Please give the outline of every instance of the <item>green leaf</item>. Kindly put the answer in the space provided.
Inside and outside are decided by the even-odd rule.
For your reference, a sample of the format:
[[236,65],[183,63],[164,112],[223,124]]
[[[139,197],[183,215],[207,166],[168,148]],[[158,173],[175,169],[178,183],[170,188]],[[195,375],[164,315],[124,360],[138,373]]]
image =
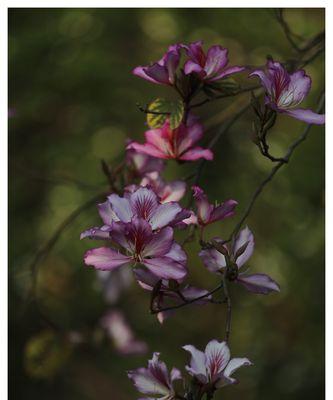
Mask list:
[[162,98],[158,98],[149,104],[147,109],[148,111],[152,111],[154,113],[147,113],[147,122],[149,127],[153,129],[158,128],[162,126],[166,120],[168,116],[168,114],[154,114],[157,113],[169,113],[170,111],[170,102]]
[[170,124],[170,128],[172,129],[176,129],[181,124],[184,114],[184,104],[182,100],[177,100],[176,102],[172,102],[171,105]]
[[169,116],[170,125],[171,129],[175,129],[179,126],[182,121],[184,114],[184,105],[182,100],[172,101],[167,100],[162,98],[157,98],[147,106],[148,111],[147,116],[147,122],[150,128],[155,129],[161,127]]

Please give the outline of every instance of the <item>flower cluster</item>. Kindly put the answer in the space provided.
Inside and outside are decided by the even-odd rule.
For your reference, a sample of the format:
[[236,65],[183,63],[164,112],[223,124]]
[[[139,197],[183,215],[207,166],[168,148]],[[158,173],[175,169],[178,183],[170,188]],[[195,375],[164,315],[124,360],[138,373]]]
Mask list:
[[[179,308],[190,304],[203,306],[208,303],[230,303],[227,287],[229,283],[237,283],[256,295],[280,291],[279,284],[269,276],[262,273],[249,273],[243,269],[254,250],[254,235],[248,227],[237,227],[229,239],[224,241],[220,236],[205,242],[204,234],[210,225],[234,216],[237,204],[237,200],[229,199],[212,204],[201,187],[196,185],[192,186],[193,194],[190,203],[196,206],[184,208],[180,203],[187,193],[187,183],[183,180],[165,181],[163,174],[166,160],[176,160],[180,163],[213,160],[213,150],[197,145],[204,138],[204,128],[197,117],[192,114],[191,103],[194,97],[203,92],[207,94],[207,87],[233,74],[244,72],[247,68],[240,66],[228,66],[228,50],[219,45],[212,46],[205,52],[201,41],[188,44],[173,44],[160,60],[148,66],[140,66],[133,69],[133,74],[153,83],[170,86],[180,95],[183,107],[180,121],[175,127],[171,122],[171,111],[160,125],[146,131],[144,144],[131,140],[126,144],[126,158],[112,188],[112,192],[105,201],[97,206],[103,224],[84,231],[80,237],[104,241],[103,245],[86,251],[84,263],[95,268],[107,289],[106,298],[112,298],[114,285],[107,283],[117,271],[133,269],[134,278],[142,289],[150,293],[151,313],[156,314],[160,324]],[[159,353],[155,353],[148,363],[148,368],[140,368],[127,373],[141,394],[165,400],[184,398],[194,398],[190,391],[195,390],[200,400],[205,393],[210,399],[218,388],[238,382],[231,376],[238,367],[252,364],[247,358],[231,358],[226,336],[226,341],[211,340],[203,353],[190,344],[182,347],[191,354],[190,364],[185,368],[192,379],[191,386],[185,386],[185,397],[179,395],[175,380],[184,384],[182,375],[178,369],[173,368],[169,374],[165,363],[159,360]],[[325,117],[308,110],[296,108],[308,94],[311,84],[310,78],[301,69],[289,74],[282,64],[269,60],[265,71],[260,69],[252,71],[249,76],[258,76],[265,91],[265,110],[270,109],[275,118],[277,113],[286,114],[311,124],[323,124]],[[121,354],[140,353],[146,349],[146,344],[135,338],[122,314],[114,310],[105,314],[101,322]],[[187,255],[185,249],[186,242],[195,239],[199,230],[198,242],[201,247],[198,255],[206,268],[218,277],[219,286],[211,291],[193,286],[187,281],[188,275]],[[175,232],[179,229],[187,234],[183,242],[176,241]],[[214,294],[221,289],[226,300],[214,300]]]
[[[191,345],[186,345],[182,348],[191,354],[190,364],[185,368],[189,375],[193,377],[193,384],[198,394],[197,398],[201,398],[205,393],[209,394],[222,387],[237,383],[237,380],[232,375],[237,369],[243,366],[249,366],[253,364],[246,358],[231,358],[229,348],[226,342],[219,342],[216,340],[211,340],[207,345],[204,352],[200,351]],[[154,353],[152,359],[148,361],[148,368],[141,368],[128,372],[128,376],[132,381],[139,392],[145,395],[153,396],[157,399],[161,399],[170,400],[180,398],[186,398],[180,396],[176,389],[175,380],[181,381],[179,386],[181,390],[184,385],[184,379],[181,372],[176,368],[172,368],[171,372],[169,373],[165,363],[159,360],[159,353]]]

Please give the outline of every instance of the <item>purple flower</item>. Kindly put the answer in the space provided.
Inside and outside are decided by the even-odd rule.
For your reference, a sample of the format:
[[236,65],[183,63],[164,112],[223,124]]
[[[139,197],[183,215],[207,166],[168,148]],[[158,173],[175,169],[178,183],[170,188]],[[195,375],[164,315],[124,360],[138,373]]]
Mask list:
[[267,71],[256,70],[249,75],[250,77],[255,76],[259,77],[266,93],[265,103],[278,112],[283,113],[310,124],[325,124],[325,115],[316,113],[308,109],[296,108],[304,99],[308,94],[311,87],[311,78],[305,74],[305,70],[299,70],[291,74],[290,75],[281,64],[272,60],[267,60]]
[[[231,279],[242,285],[251,292],[259,294],[267,294],[273,291],[279,292],[280,290],[279,285],[271,278],[267,275],[262,273],[254,274],[240,273],[239,271],[252,255],[254,248],[254,237],[251,231],[246,227],[240,232],[235,241],[233,248],[230,251],[226,245],[225,248],[229,254],[230,260],[234,267],[231,272],[233,275]],[[225,273],[227,266],[226,257],[214,248],[202,250],[200,251],[199,255],[207,269],[211,272],[220,274],[221,273]]]
[[234,215],[234,209],[238,203],[234,200],[228,200],[217,206],[210,204],[206,195],[201,188],[197,186],[192,187],[194,193],[193,195],[196,202],[197,210],[197,215],[198,225],[205,226],[214,222],[230,217]]
[[133,282],[133,276],[129,268],[122,268],[111,271],[97,271],[97,276],[99,285],[106,301],[109,305],[117,303],[122,293],[130,287]]
[[236,358],[230,359],[230,351],[226,342],[219,342],[216,340],[211,340],[207,345],[204,352],[197,350],[193,345],[187,345],[182,348],[191,353],[190,365],[185,367],[189,374],[196,378],[201,385],[211,385],[215,388],[219,388],[231,384],[237,383],[237,379],[230,377],[239,367],[247,365],[248,366],[253,364],[246,358]]
[[149,222],[153,230],[160,229],[168,225],[174,225],[180,221],[190,216],[190,213],[182,209],[178,203],[174,202],[170,202],[162,204],[158,196],[151,188],[145,187],[138,187],[132,192],[126,191],[123,198],[114,193],[108,196],[107,201],[98,205],[98,210],[104,224],[101,228],[96,227],[89,229],[81,234],[81,239],[88,237],[92,239],[100,239],[104,240],[110,238],[110,234],[114,222],[120,222],[129,223],[135,217],[143,219]]
[[146,143],[144,144],[133,142],[127,146],[127,149],[133,149],[140,153],[146,154],[157,158],[166,159],[175,159],[185,161],[194,161],[203,158],[207,160],[213,160],[213,153],[208,149],[204,149],[195,145],[203,137],[203,129],[202,125],[196,122],[190,124],[186,126],[182,123],[178,128],[173,130],[170,128],[169,121],[166,121],[162,127],[157,129],[152,129],[145,132]]
[[155,397],[147,397],[139,399],[141,400],[150,400],[154,399],[167,400],[172,400],[176,398],[176,394],[172,383],[176,380],[181,380],[182,378],[181,372],[177,368],[172,368],[170,375],[165,363],[159,360],[160,353],[154,353],[152,359],[148,361],[148,368],[140,368],[128,372],[128,376],[132,381],[139,392],[146,395]]
[[180,56],[180,45],[176,44],[169,47],[168,51],[164,55],[159,61],[152,64],[148,66],[138,66],[133,70],[133,74],[146,80],[156,84],[173,85],[175,80],[175,76],[176,70],[179,64]]
[[187,274],[186,262],[187,258],[185,253],[180,246],[173,239],[173,229],[170,227],[164,227],[157,232],[153,232],[152,227],[146,220],[134,216],[131,221],[126,223],[120,221],[112,223],[112,228],[110,232],[110,240],[122,248],[123,253],[118,250],[108,247],[95,248],[87,251],[84,257],[85,264],[93,266],[96,270],[113,270],[126,264],[142,264],[155,275],[162,279],[173,279],[181,282]]
[[137,339],[134,334],[127,322],[124,315],[121,311],[113,310],[109,310],[102,318],[100,322],[102,327],[106,330],[108,336],[113,343],[116,349],[119,353],[124,355],[137,354],[144,354],[147,350],[147,344],[142,341]]
[[[155,299],[158,307],[161,308],[165,307],[165,301],[172,300],[174,305],[180,304],[187,300],[187,301],[192,300],[201,296],[208,294],[207,290],[188,285],[184,287],[172,288],[168,280],[161,280],[149,271],[141,269],[137,269],[135,272],[136,279],[141,287],[146,290],[151,291],[159,284],[159,289]],[[163,323],[167,318],[173,314],[173,310],[158,312],[157,317],[160,323]],[[213,296],[209,295],[192,303],[195,305],[203,305],[210,301]]]
[[218,45],[211,46],[205,55],[202,46],[202,41],[192,42],[190,45],[183,45],[189,58],[184,65],[184,70],[185,74],[194,73],[201,79],[207,82],[212,82],[242,71],[246,68],[242,67],[236,66],[231,67],[227,67],[228,61],[228,50]]
[[[133,149],[128,149],[126,152],[126,163],[131,169],[135,176],[142,177],[150,173],[160,173],[164,169],[165,165],[163,160],[152,157],[142,153],[139,153]],[[128,145],[133,141],[128,141],[127,144]]]

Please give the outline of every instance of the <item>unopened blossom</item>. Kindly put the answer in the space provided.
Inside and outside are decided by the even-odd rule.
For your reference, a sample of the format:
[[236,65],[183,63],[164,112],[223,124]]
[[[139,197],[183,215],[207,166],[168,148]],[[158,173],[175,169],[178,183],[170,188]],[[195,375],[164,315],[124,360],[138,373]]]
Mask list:
[[[158,307],[161,308],[167,307],[165,303],[168,299],[172,301],[173,306],[189,301],[192,301],[198,297],[199,299],[191,304],[195,305],[203,305],[209,303],[212,297],[207,290],[188,285],[183,287],[177,286],[177,288],[171,286],[170,282],[166,279],[161,280],[149,271],[141,269],[137,269],[135,272],[135,276],[139,284],[142,288],[151,292],[158,286],[158,291],[156,294],[156,302]],[[158,322],[163,323],[167,318],[173,314],[173,310],[168,310],[157,313]]]
[[84,257],[85,264],[93,266],[96,270],[105,270],[110,271],[127,264],[133,265],[140,264],[144,266],[159,278],[164,279],[173,279],[181,282],[187,274],[187,270],[186,265],[187,257],[181,246],[176,243],[173,238],[173,229],[167,226],[155,232],[150,224],[145,219],[134,217],[131,221],[126,223],[120,221],[112,223],[112,228],[110,232],[110,240],[121,248],[121,251],[115,248],[109,247],[101,247],[92,249],[87,251]]
[[311,86],[311,78],[306,74],[304,70],[298,70],[291,74],[288,73],[284,66],[279,63],[272,60],[267,60],[266,71],[260,70],[256,70],[249,75],[250,77],[255,76],[259,77],[266,93],[265,103],[277,112],[286,114],[309,124],[325,124],[325,114],[318,114],[309,109],[298,108],[299,105],[309,93]]
[[81,239],[87,237],[94,239],[109,239],[111,228],[114,222],[120,222],[129,223],[135,217],[143,219],[149,222],[153,230],[160,229],[168,225],[174,225],[184,219],[189,217],[190,213],[182,208],[177,202],[172,201],[162,204],[160,199],[152,188],[144,187],[139,186],[132,191],[125,191],[124,198],[114,193],[108,196],[107,201],[98,205],[98,210],[104,224],[101,228],[95,227],[86,231],[81,234]]
[[105,313],[101,319],[100,323],[102,327],[106,331],[108,336],[119,353],[124,355],[137,354],[144,354],[147,350],[147,344],[143,341],[136,338],[134,333],[126,320],[125,316],[121,311],[112,309]]
[[[133,149],[128,149],[126,152],[126,163],[128,167],[129,167],[136,177],[143,178],[146,174],[155,173],[161,173],[165,166],[165,162],[161,159],[159,159],[147,155],[142,153],[139,153]],[[127,145],[128,145],[132,142],[128,140]]]
[[[246,272],[240,272],[242,268],[252,255],[254,248],[254,236],[247,226],[238,235],[231,250],[225,244],[225,250],[229,255],[229,271],[230,275],[229,278],[245,287],[248,291],[259,294],[268,294],[273,291],[277,292],[281,291],[279,285],[271,278],[267,275],[262,273],[253,274],[249,274]],[[218,274],[227,272],[227,262],[226,257],[214,248],[199,251],[199,255],[207,269],[212,272]]]
[[152,359],[148,361],[148,368],[139,368],[128,372],[128,376],[132,381],[137,390],[141,393],[150,397],[139,398],[142,400],[171,400],[176,399],[176,393],[172,383],[176,380],[181,380],[182,378],[181,372],[176,368],[172,368],[171,372],[169,373],[165,363],[159,360],[160,353],[155,352]]
[[252,365],[248,358],[235,358],[231,359],[229,347],[226,342],[219,342],[216,340],[211,340],[207,345],[204,352],[197,350],[194,346],[190,345],[183,346],[183,348],[191,354],[190,366],[186,366],[186,369],[191,376],[195,377],[200,384],[208,387],[219,388],[228,385],[237,383],[237,380],[231,376],[236,370],[242,366],[247,366]]
[[206,82],[211,82],[216,81],[236,73],[241,72],[246,68],[238,66],[227,67],[228,61],[228,49],[221,47],[223,46],[217,45],[211,46],[206,53],[204,51],[202,47],[202,41],[197,41],[187,45],[183,45],[189,60],[187,60],[184,66],[184,70],[185,74],[189,74],[193,73]]
[[194,197],[197,209],[197,220],[199,225],[204,226],[208,225],[217,221],[225,219],[234,215],[234,210],[237,205],[237,201],[231,199],[224,202],[218,205],[214,205],[209,203],[207,196],[202,189],[198,186],[193,186],[192,188],[194,193],[193,196]]
[[145,134],[146,141],[143,145],[136,142],[130,143],[127,147],[127,149],[133,149],[137,151],[157,158],[166,159],[174,159],[184,161],[194,161],[203,158],[207,160],[213,160],[213,152],[209,149],[204,149],[195,145],[203,137],[203,126],[197,122],[185,125],[183,122],[177,129],[171,129],[168,119],[161,128],[153,129],[146,131]]
[[175,81],[176,71],[179,64],[180,58],[180,47],[177,43],[176,45],[171,45],[168,50],[159,61],[147,66],[138,66],[133,70],[133,74],[146,80],[156,84],[169,85],[173,85]]

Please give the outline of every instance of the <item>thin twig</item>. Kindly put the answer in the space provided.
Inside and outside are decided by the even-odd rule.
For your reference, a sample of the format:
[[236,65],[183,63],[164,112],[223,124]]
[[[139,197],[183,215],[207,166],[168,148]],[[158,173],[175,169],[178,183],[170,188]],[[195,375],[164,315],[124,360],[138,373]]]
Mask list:
[[223,276],[223,289],[227,305],[227,310],[225,328],[225,341],[228,342],[229,340],[230,335],[231,331],[231,323],[232,311],[231,298],[229,294],[228,287],[226,270]]
[[196,108],[201,106],[203,105],[219,99],[237,96],[237,95],[248,92],[254,90],[255,90],[261,87],[260,85],[256,85],[254,86],[253,86],[241,89],[236,92],[230,93],[226,93],[216,96],[209,98],[207,98],[201,101],[190,106],[190,109]]
[[[288,163],[294,151],[307,137],[312,125],[307,125],[303,132],[298,139],[291,144],[282,160],[274,166],[268,176],[262,181],[253,194],[247,207],[242,217],[235,227],[227,241],[229,241],[236,237],[241,227],[251,212],[254,205],[258,197],[261,193],[265,187],[274,177],[281,167]],[[322,94],[316,112],[318,113],[322,111],[325,99],[324,93]]]
[[223,287],[223,284],[221,282],[216,288],[205,294],[189,300],[186,300],[186,302],[181,303],[177,305],[161,308],[155,309],[152,308],[150,311],[152,314],[156,314],[161,312],[168,311],[181,308],[188,305],[212,295],[218,291]]

